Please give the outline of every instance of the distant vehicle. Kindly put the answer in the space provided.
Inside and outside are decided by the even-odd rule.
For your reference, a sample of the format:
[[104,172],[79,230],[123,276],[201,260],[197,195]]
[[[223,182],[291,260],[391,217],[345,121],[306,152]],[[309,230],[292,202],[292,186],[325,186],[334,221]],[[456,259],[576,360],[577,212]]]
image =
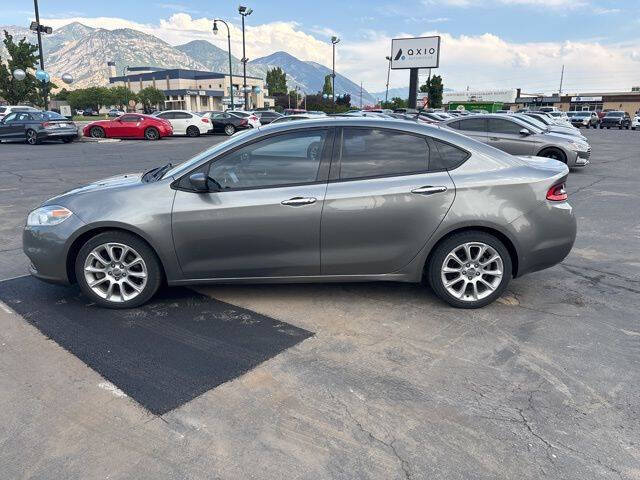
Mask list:
[[230,112],[220,112],[216,113],[208,113],[212,126],[212,132],[217,133],[222,132],[229,136],[234,135],[237,131],[251,128],[248,117],[236,115]]
[[558,107],[541,107],[540,106],[539,111],[547,113],[551,112],[555,112],[559,111]]
[[306,114],[313,116],[327,116],[327,114],[325,112],[321,111],[307,111]]
[[584,166],[588,164],[591,151],[589,144],[577,138],[549,132],[526,121],[526,115],[487,114],[464,118],[456,118],[443,122],[441,125],[451,128],[472,138],[504,151],[513,155],[537,156],[551,158],[564,163],[571,168]]
[[640,114],[636,113],[632,122],[631,126],[632,130],[636,130],[636,129],[640,128]]
[[84,109],[82,113],[83,116],[97,116],[99,115],[98,111],[95,110],[91,108],[86,108],[88,109]]
[[228,110],[224,113],[228,113],[237,116],[237,117],[246,119],[250,128],[258,128],[262,125],[259,118],[254,112],[250,112],[238,110]]
[[507,110],[501,109],[503,110],[498,110],[494,113],[500,113],[505,114],[512,113],[511,110]]
[[410,113],[417,114],[418,112],[418,110],[417,109],[407,108],[397,108],[393,110],[393,113]]
[[103,120],[90,123],[83,128],[83,135],[88,137],[99,138],[137,138],[149,140],[154,140],[173,135],[173,129],[171,123],[167,120],[147,115],[130,113],[110,120]]
[[596,129],[599,122],[599,117],[595,111],[576,111],[570,118],[571,124],[578,128],[584,127],[588,128],[592,127]]
[[564,125],[556,123],[549,117],[544,114],[529,112],[525,114],[516,114],[516,116],[521,118],[530,123],[534,122],[536,126],[551,133],[566,135],[579,138],[584,141],[586,141],[586,137],[579,132],[577,128],[572,125],[564,124]]
[[12,112],[19,111],[39,111],[39,109],[29,106],[13,106],[8,105],[4,106],[0,106],[0,120],[4,117]]
[[292,121],[310,119],[311,117],[310,115],[306,115],[296,114],[297,115],[293,115],[283,116],[271,122],[273,124],[280,124],[286,122],[290,122]]
[[60,140],[67,144],[71,142],[78,136],[78,130],[74,122],[70,121],[61,115],[51,111],[46,111],[42,112],[34,109],[33,110],[23,111],[20,110],[11,112],[0,120],[0,140],[5,141],[25,141],[30,145],[36,145],[48,140]]
[[605,115],[600,121],[600,127],[601,129],[605,128],[609,129],[612,127],[616,127],[619,129],[625,128],[628,129],[631,127],[631,120],[630,116],[627,112],[619,111],[608,111]]
[[282,117],[283,115],[277,112],[269,110],[265,110],[261,111],[255,111],[252,113],[259,118],[261,125],[265,125],[270,123],[277,119]]
[[110,117],[118,117],[124,115],[126,112],[123,111],[118,109],[112,109],[106,114]]
[[84,112],[84,109],[75,109],[75,115],[82,116]]
[[307,114],[307,111],[303,109],[287,108],[288,109],[284,109],[284,115]]
[[212,129],[212,125],[209,118],[184,110],[169,110],[156,113],[152,116],[169,121],[172,126],[174,135],[185,135],[191,137],[197,137],[203,134],[209,133]]
[[557,120],[566,121],[568,122],[568,116],[566,112],[558,110],[554,110],[556,111],[543,112]]

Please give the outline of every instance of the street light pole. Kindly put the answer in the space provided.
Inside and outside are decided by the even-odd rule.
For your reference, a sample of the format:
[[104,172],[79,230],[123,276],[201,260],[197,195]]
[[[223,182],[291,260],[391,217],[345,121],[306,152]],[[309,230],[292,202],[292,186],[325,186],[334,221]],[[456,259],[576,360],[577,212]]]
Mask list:
[[335,70],[335,48],[336,44],[340,42],[340,38],[336,36],[332,36],[331,40],[332,44],[333,55],[332,72],[332,98],[334,105],[335,103],[335,75],[336,77]]
[[242,60],[243,66],[243,80],[244,102],[244,109],[248,111],[248,96],[246,76],[246,64],[248,60],[246,57],[245,48],[245,17],[251,14],[253,10],[244,6],[239,6],[238,10],[242,18],[242,34],[243,56]]
[[222,23],[226,26],[228,34],[228,55],[229,65],[230,87],[230,91],[231,109],[233,110],[235,107],[234,103],[233,86],[232,60],[231,47],[230,36],[230,32],[228,24],[224,20],[220,19],[214,19],[214,23],[213,30],[214,35],[217,35],[218,31],[217,24],[218,21]]
[[385,101],[385,105],[388,101],[389,81],[390,79],[391,60],[392,60],[390,56],[387,56],[385,57],[388,62],[388,69],[386,86]]
[[[35,19],[37,26],[37,35],[39,51],[40,69],[44,71],[44,64],[42,43],[41,32],[39,17],[39,13],[38,0],[34,0]],[[48,101],[47,94],[46,83],[43,79],[42,83],[44,100],[44,107],[45,111],[48,110]]]

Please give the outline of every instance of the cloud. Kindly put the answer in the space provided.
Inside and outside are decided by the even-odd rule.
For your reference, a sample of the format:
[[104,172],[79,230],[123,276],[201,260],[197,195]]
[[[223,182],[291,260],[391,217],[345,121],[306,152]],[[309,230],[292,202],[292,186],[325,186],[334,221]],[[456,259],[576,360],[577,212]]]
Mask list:
[[[604,44],[595,39],[560,42],[511,42],[493,34],[455,36],[445,32],[424,31],[415,36],[441,34],[441,68],[433,72],[443,75],[445,86],[453,88],[522,88],[526,91],[551,93],[558,90],[561,67],[565,65],[565,91],[588,91],[605,90],[629,91],[640,79],[640,40],[614,44]],[[310,60],[331,67],[331,51],[330,34],[337,33],[325,27],[314,27],[306,33],[297,22],[272,22],[256,25],[248,25],[246,29],[247,57],[253,59],[283,50],[302,60]],[[344,39],[336,47],[336,70],[358,84],[361,80],[368,91],[381,91],[385,87],[387,63],[385,56],[390,54],[391,36],[378,30],[365,29],[351,32],[359,41]],[[75,20],[89,26],[109,29],[132,28],[155,36],[174,46],[196,39],[208,40],[226,51],[227,43],[225,28],[217,37],[212,34],[213,19],[204,17],[195,18],[185,13],[176,13],[154,24],[145,24],[114,17],[47,19],[45,24],[56,28]],[[240,26],[230,22],[233,55],[240,57],[242,50],[242,36]],[[408,85],[408,70],[391,71],[391,87],[401,87]],[[413,36],[406,32],[395,32],[394,37]],[[496,0],[502,2],[515,0]]]
[[[573,9],[587,5],[586,0],[496,0],[498,4],[520,6],[529,6],[551,8],[571,8]],[[422,0],[422,3],[426,6],[439,5],[443,5],[455,7],[463,7],[486,6],[486,0]]]

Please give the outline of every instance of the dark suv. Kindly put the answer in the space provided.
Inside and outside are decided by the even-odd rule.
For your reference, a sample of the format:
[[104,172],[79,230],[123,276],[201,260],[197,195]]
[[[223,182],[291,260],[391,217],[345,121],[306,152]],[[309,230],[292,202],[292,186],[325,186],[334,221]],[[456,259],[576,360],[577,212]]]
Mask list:
[[631,119],[629,114],[623,111],[610,111],[601,119],[600,124],[600,129],[605,128],[609,129],[612,127],[616,127],[620,129],[624,128],[629,129],[631,125]]

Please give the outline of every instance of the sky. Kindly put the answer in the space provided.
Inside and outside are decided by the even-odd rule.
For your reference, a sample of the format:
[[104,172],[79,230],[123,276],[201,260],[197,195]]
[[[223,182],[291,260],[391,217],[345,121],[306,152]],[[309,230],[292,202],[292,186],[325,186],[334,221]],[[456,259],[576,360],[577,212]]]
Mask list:
[[[387,67],[385,56],[389,55],[392,38],[432,35],[442,36],[440,68],[432,73],[442,75],[445,86],[456,90],[469,89],[519,88],[528,93],[553,93],[559,90],[561,69],[565,66],[563,92],[628,91],[640,82],[640,0],[327,0],[320,1],[299,0],[244,0],[243,4],[255,10],[246,20],[247,58],[254,59],[282,49],[303,60],[312,60],[331,67],[331,35],[337,35],[341,40],[336,49],[336,70],[357,83],[361,81],[369,92],[385,90]],[[73,21],[108,29],[128,27],[152,34],[174,46],[195,39],[206,39],[226,50],[226,35],[212,36],[211,27],[213,18],[222,18],[230,22],[233,54],[241,58],[240,16],[237,11],[239,3],[226,0],[181,0],[171,1],[143,0],[110,0],[106,3],[71,0],[39,0],[42,23],[56,28]],[[0,12],[0,24],[27,25],[34,16],[31,0],[0,0],[3,6]],[[408,86],[408,70],[393,70],[389,87]]]

